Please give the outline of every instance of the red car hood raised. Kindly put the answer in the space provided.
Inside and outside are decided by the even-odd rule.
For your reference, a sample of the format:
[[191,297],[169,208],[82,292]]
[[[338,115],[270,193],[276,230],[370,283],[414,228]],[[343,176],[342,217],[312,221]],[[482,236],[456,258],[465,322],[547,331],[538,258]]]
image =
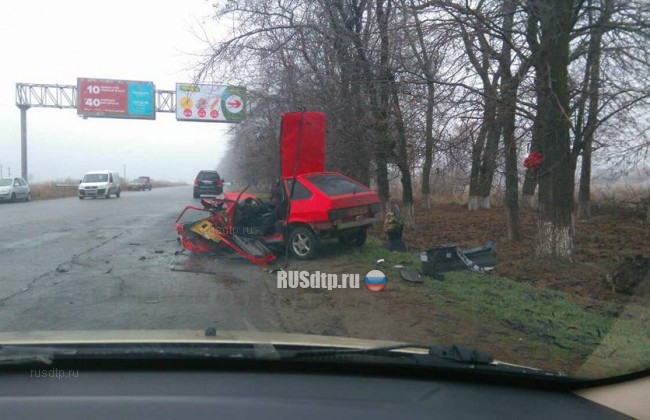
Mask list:
[[[290,178],[294,176],[294,170],[296,176],[307,173],[324,171],[325,163],[325,127],[326,121],[325,114],[314,112],[283,113],[280,140],[281,162],[281,178]],[[296,158],[298,161],[296,166]]]

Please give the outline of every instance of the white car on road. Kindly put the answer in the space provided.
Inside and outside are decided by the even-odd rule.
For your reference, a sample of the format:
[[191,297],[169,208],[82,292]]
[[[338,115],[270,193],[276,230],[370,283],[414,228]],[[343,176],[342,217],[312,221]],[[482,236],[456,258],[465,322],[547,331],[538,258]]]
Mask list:
[[95,198],[100,197],[110,198],[113,193],[118,199],[120,196],[120,178],[117,171],[105,170],[95,171],[86,173],[80,183],[78,189],[78,195],[79,199],[83,199],[87,197]]
[[12,202],[19,200],[31,201],[32,197],[30,188],[26,181],[22,178],[15,177],[13,178],[4,178],[0,179],[0,201],[8,201]]

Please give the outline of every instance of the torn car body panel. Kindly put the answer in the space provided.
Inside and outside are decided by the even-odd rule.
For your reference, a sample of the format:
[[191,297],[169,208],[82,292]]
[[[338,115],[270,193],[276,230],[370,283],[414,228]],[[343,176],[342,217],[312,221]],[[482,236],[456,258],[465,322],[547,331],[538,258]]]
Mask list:
[[[231,221],[235,216],[235,209],[236,201],[232,200],[232,195],[223,199],[209,200],[205,199],[201,201],[204,207],[186,206],[176,220],[176,229],[183,247],[194,254],[203,254],[215,252],[228,248],[258,265],[265,267],[277,258],[264,244],[254,238],[243,238],[235,234],[235,230]],[[200,220],[187,223],[180,223],[181,218],[189,210],[199,211],[211,213],[209,217]]]
[[439,273],[458,270],[468,269],[473,272],[484,273],[492,270],[496,263],[495,252],[496,246],[494,242],[488,241],[483,246],[469,249],[462,249],[459,245],[453,244],[430,249],[420,254],[421,267],[422,273],[428,276],[437,277]]

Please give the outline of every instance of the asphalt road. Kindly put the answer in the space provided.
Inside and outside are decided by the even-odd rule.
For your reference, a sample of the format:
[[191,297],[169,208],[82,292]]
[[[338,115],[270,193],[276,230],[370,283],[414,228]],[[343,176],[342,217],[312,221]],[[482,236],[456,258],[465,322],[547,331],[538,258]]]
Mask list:
[[123,192],[121,198],[82,200],[67,198],[0,205],[0,331],[118,329],[202,329],[214,326],[230,330],[279,330],[277,322],[264,304],[265,289],[273,286],[276,277],[245,261],[235,259],[203,260],[175,254],[180,248],[174,226],[174,220],[186,204],[198,204],[198,200],[193,200],[191,187],[175,187],[143,192]]

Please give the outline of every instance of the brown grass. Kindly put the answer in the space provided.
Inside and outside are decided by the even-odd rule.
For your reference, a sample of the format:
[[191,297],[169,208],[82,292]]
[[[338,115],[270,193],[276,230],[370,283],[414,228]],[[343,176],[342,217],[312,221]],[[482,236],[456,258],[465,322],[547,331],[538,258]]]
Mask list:
[[[77,195],[77,187],[80,181],[70,178],[65,178],[67,179],[44,182],[30,183],[31,192],[33,200],[67,197],[73,197]],[[63,185],[67,186],[66,188],[58,187],[56,185]]]

